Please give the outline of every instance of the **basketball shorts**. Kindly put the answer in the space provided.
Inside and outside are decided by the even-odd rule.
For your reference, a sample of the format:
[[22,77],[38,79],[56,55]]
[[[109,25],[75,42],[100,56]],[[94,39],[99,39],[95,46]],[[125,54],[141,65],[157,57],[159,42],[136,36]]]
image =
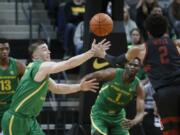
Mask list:
[[9,110],[5,112],[2,119],[1,126],[2,124],[3,135],[45,135],[39,125],[36,119],[34,118],[26,117],[21,115],[17,113],[12,112],[12,111]]

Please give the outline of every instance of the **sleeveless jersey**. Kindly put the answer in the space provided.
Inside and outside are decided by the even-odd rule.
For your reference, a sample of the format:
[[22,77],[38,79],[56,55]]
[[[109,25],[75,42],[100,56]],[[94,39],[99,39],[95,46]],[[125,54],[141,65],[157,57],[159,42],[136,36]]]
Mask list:
[[123,107],[129,103],[129,102],[133,97],[135,93],[135,90],[139,82],[139,80],[136,76],[135,79],[128,85],[123,84],[122,75],[124,71],[123,69],[117,68],[115,78],[111,81],[104,84],[101,89],[97,98],[94,106],[98,107],[107,112],[120,112]]
[[7,69],[4,69],[6,70],[0,68],[0,116],[3,112],[4,114],[4,111],[8,109],[11,102],[12,97],[17,87],[19,81],[17,67],[16,59],[12,58],[9,58],[9,64]]
[[34,81],[34,78],[39,69],[39,68],[41,64],[43,62],[38,60],[33,62],[28,65],[22,78],[21,79],[16,91],[16,93],[14,94],[10,108],[10,110],[11,110],[17,113],[21,114],[25,116],[32,117],[36,117],[39,113],[41,110],[47,94],[48,88],[48,77],[46,77],[43,81],[39,82]]
[[147,73],[153,87],[156,90],[161,87],[162,87],[173,84],[174,83],[178,84],[180,81],[180,79],[178,80],[179,77],[176,76],[180,76],[180,56],[176,47],[173,42],[173,41],[166,37],[161,37],[163,38],[154,39],[150,39],[146,44],[146,53],[144,61],[144,68]]

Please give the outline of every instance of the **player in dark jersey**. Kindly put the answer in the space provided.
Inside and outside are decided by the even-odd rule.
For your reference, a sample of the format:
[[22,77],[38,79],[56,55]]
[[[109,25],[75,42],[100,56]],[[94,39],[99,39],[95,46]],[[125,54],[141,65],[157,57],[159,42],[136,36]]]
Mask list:
[[104,49],[108,49],[109,43],[104,40],[96,45],[95,40],[92,44],[92,48],[88,51],[80,55],[73,57],[69,60],[58,62],[54,62],[50,61],[50,52],[46,43],[42,42],[36,42],[30,46],[29,50],[34,61],[28,65],[24,74],[19,84],[13,97],[12,102],[9,109],[4,114],[2,120],[2,127],[4,135],[44,135],[44,134],[37,121],[36,122],[36,117],[40,112],[44,103],[48,89],[54,93],[59,94],[65,94],[74,93],[80,91],[80,90],[85,91],[93,91],[98,88],[98,84],[95,80],[83,81],[79,84],[58,84],[48,76],[51,74],[56,73],[73,68],[83,63],[96,55],[99,50],[99,45],[104,45]]
[[[106,81],[101,88],[98,95],[94,105],[93,106],[91,110],[91,119],[92,127],[91,134],[94,135],[129,135],[128,129],[135,125],[141,121],[142,121],[144,114],[144,100],[145,94],[141,84],[140,85],[139,79],[135,76],[140,67],[140,60],[138,59],[133,59],[135,60],[131,60],[127,65],[126,63],[125,69],[117,68],[110,68],[92,73],[89,74],[84,77],[85,80],[93,79],[94,78],[99,81]],[[126,114],[124,108],[135,95],[136,95],[137,99],[136,111],[137,111],[135,118],[131,120],[127,119],[126,118]]]
[[[0,39],[0,123],[2,118],[2,117],[5,111],[9,108],[13,94],[14,94],[19,81],[19,80],[23,74],[25,70],[25,65],[23,64],[18,60],[14,58],[10,57],[9,56],[10,49],[8,41],[5,39]],[[1,131],[1,125],[0,127],[0,133]]]
[[166,18],[160,15],[150,15],[145,22],[146,29],[149,36],[149,40],[143,44],[136,47],[130,48],[127,53],[124,54],[117,57],[114,57],[110,55],[107,55],[105,51],[98,54],[98,57],[104,58],[108,60],[111,64],[115,65],[117,64],[121,64],[130,60],[136,57],[140,58],[142,63],[144,64],[144,68],[147,73],[152,85],[156,92],[154,96],[160,116],[164,128],[163,133],[165,135],[180,135],[180,112],[179,108],[180,104],[180,57],[180,39],[175,40],[171,40],[167,35],[167,26],[168,24]]

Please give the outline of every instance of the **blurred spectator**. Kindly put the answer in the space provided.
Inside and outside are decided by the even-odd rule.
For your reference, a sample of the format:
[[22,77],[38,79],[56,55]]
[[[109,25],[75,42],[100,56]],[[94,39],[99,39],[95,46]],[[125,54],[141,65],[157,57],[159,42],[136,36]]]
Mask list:
[[75,55],[81,54],[82,53],[83,43],[84,29],[84,21],[81,21],[78,25],[75,31],[74,35],[74,39],[73,39],[75,47]]
[[174,30],[176,35],[176,38],[179,38],[180,36],[180,0],[173,0],[171,4],[169,5],[167,13],[168,15],[168,17],[170,24]]
[[128,48],[130,48],[134,45],[138,45],[142,43],[143,43],[143,37],[142,36],[139,28],[135,28],[131,30],[130,34],[131,40],[131,44],[128,45]]
[[136,16],[136,11],[137,5],[139,8],[138,4],[139,4],[141,0],[125,0],[125,2],[129,7],[129,12],[132,19],[135,20]]
[[65,22],[66,22],[64,36],[64,47],[65,53],[64,58],[67,58],[73,55],[74,55],[74,51],[73,38],[75,29],[79,22],[83,21],[84,17],[85,9],[85,2],[84,4],[83,0],[72,0],[68,2],[67,2],[64,8]]
[[151,12],[151,14],[156,14],[163,15],[163,9],[158,5],[154,6],[154,7]]
[[123,18],[124,20],[123,21],[126,34],[127,42],[130,43],[131,43],[130,33],[132,29],[137,28],[137,26],[135,22],[136,21],[134,21],[130,18],[129,11],[127,7],[124,7],[124,11]]
[[153,8],[157,5],[158,5],[158,1],[156,0],[140,0],[140,2],[138,4],[136,18],[136,22],[138,27],[142,32],[144,39],[147,39],[147,34],[144,28],[144,24],[143,24],[148,15],[150,14]]
[[[154,7],[151,12],[151,14],[153,14],[164,15],[163,8],[158,5],[154,6]],[[175,36],[175,32],[174,29],[170,26],[172,25],[168,24],[168,33],[167,33],[170,38],[173,38],[174,34]]]

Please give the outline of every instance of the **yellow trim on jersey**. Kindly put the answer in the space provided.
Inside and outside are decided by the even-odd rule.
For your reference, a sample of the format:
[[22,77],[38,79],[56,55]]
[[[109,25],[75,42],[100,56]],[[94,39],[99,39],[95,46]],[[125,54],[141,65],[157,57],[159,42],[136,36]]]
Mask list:
[[98,128],[94,122],[92,116],[91,118],[91,122],[93,126],[97,131],[103,135],[108,135],[102,131]]
[[103,87],[102,87],[100,91],[98,92],[100,93],[105,90],[106,90],[106,88],[110,87],[107,85]]
[[46,84],[46,80],[42,85],[39,85],[41,86],[32,93],[21,101],[15,110],[16,113],[22,105],[30,98],[34,95],[41,90],[41,88]]
[[17,77],[18,76],[0,76],[0,79],[13,79]]
[[128,92],[124,91],[113,85],[110,86],[115,90],[120,92],[128,96],[132,95]]
[[14,116],[13,114],[10,120],[9,127],[9,134],[12,135],[13,135],[12,130],[12,126],[14,118]]

